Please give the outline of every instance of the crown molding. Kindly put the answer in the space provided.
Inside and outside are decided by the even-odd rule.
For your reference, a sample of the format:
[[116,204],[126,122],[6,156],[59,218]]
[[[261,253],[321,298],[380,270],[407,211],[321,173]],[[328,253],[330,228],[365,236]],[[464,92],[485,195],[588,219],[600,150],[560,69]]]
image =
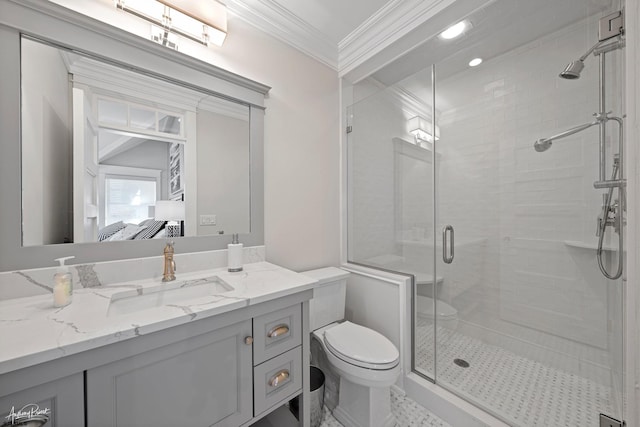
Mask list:
[[403,87],[395,86],[391,89],[391,93],[396,102],[405,113],[410,116],[420,116],[431,121],[432,113],[432,106],[428,103],[420,99]]
[[330,38],[274,0],[227,0],[226,4],[229,11],[235,16],[264,32],[293,47],[335,70],[342,77],[404,36],[411,32],[451,4],[457,0],[391,0],[351,33],[336,45]]
[[229,11],[237,17],[262,31],[295,48],[333,69],[338,71],[338,52],[337,45],[324,34],[273,0],[227,0],[226,4]]
[[365,61],[411,32],[431,18],[456,1],[457,0],[390,0],[387,4],[341,41],[338,46],[338,60],[339,66],[338,70],[341,77],[353,70]]

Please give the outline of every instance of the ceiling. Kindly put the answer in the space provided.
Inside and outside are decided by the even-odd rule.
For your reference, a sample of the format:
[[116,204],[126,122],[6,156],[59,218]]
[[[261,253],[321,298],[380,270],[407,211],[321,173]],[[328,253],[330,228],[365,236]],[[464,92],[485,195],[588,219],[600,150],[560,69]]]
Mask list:
[[386,4],[388,0],[271,0],[270,2],[286,9],[316,29],[334,43],[337,48],[337,44]]
[[366,53],[384,46],[411,30],[427,16],[423,11],[437,10],[440,5],[452,3],[457,0],[220,0],[225,3],[232,16],[239,18],[307,54],[328,66],[340,72],[349,62],[356,62]]
[[[370,70],[381,83],[392,84],[425,66],[425,57],[436,62],[457,52],[466,51],[448,72],[460,71],[473,50],[487,58],[493,57],[586,17],[611,8],[618,0],[363,0],[225,0],[231,13],[335,69],[344,77],[366,61],[381,53],[379,63],[370,65]],[[435,37],[441,30],[465,16],[473,16],[474,28],[467,36],[452,43],[444,44]],[[385,57],[386,48],[392,52]]]
[[[572,24],[595,15],[600,16],[613,8],[613,0],[534,0],[495,0],[478,8],[465,18],[473,27],[456,40],[444,41],[437,37],[425,41],[374,74],[374,78],[385,85],[392,85],[433,64],[437,64],[439,76],[450,76],[467,69],[469,60],[476,57],[481,57],[486,61],[563,29],[568,29]],[[586,49],[597,41],[597,26],[593,25],[589,34],[582,34]],[[423,80],[425,76],[418,76],[416,80]],[[583,53],[576,51],[576,57]],[[572,58],[566,58],[567,63]]]

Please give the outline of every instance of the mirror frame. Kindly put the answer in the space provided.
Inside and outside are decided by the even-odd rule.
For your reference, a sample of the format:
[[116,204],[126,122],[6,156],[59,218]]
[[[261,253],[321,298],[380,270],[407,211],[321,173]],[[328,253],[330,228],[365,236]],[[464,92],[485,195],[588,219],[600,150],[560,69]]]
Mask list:
[[[39,0],[0,0],[0,52],[4,53],[1,66],[0,94],[0,142],[3,152],[0,158],[0,272],[51,266],[55,258],[74,255],[74,264],[79,264],[156,256],[161,256],[166,239],[91,243],[65,244],[22,247],[22,196],[21,185],[10,185],[18,178],[21,183],[21,57],[20,48],[22,35],[42,40],[55,46],[74,51],[92,58],[225,99],[247,105],[250,110],[250,233],[241,235],[241,241],[247,246],[264,246],[264,101],[270,87],[209,64],[50,2]],[[225,235],[176,238],[176,253],[184,253],[224,249],[231,240],[230,233]]]

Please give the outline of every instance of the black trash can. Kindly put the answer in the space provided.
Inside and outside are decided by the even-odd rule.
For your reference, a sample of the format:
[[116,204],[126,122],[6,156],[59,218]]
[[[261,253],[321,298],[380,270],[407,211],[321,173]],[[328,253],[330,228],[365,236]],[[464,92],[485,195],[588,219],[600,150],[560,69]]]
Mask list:
[[[325,375],[318,367],[310,366],[310,427],[319,427],[322,421],[323,416],[324,396]],[[289,406],[292,413],[299,419],[299,395],[289,402]]]

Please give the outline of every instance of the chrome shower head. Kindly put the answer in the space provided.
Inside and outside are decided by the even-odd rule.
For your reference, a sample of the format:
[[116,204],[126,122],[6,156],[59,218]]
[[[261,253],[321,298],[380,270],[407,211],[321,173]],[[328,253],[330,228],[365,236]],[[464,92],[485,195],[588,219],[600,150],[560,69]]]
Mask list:
[[543,152],[547,150],[551,147],[552,143],[552,140],[543,138],[538,140],[534,143],[534,149],[538,152]]
[[564,70],[558,75],[562,78],[569,79],[578,79],[580,76],[580,74],[584,67],[584,63],[582,59],[578,59],[569,63]]

